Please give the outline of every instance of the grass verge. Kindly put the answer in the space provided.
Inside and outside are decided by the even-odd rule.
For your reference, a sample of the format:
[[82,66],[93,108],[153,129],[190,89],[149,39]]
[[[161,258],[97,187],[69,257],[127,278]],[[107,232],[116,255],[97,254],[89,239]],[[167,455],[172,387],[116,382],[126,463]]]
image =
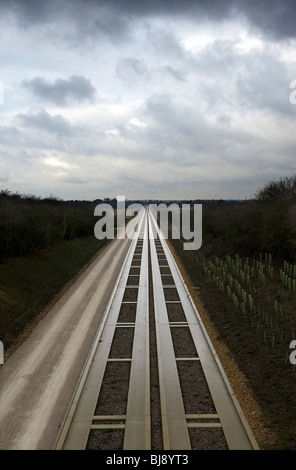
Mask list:
[[89,264],[98,253],[106,244],[108,240],[99,241],[92,235],[58,243],[48,248],[36,251],[33,255],[26,257],[17,257],[8,259],[5,263],[0,264],[0,339],[3,343],[5,352],[5,360],[29,334],[32,329],[64,291]]

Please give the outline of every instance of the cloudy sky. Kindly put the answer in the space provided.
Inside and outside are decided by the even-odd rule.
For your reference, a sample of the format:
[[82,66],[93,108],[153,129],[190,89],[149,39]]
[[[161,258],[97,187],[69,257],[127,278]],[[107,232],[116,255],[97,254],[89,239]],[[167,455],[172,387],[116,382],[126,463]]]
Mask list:
[[249,198],[262,185],[296,171],[296,105],[290,99],[295,89],[289,87],[296,78],[296,2],[292,0],[251,1],[191,0],[0,0],[0,43],[1,47],[0,90],[0,188],[43,197],[52,195],[65,199],[92,199],[122,195],[129,199],[164,198]]

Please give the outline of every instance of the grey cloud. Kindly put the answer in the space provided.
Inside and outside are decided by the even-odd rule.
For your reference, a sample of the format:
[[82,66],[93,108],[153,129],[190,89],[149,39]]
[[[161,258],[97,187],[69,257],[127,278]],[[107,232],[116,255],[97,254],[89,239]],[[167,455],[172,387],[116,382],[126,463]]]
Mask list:
[[[126,188],[157,194],[159,190],[159,180],[163,181],[162,189],[171,192],[180,177],[181,185],[194,187],[199,178],[205,178],[206,185],[212,180],[212,192],[218,194],[218,188],[213,187],[218,178],[230,180],[244,174],[253,182],[253,175],[272,170],[290,168],[293,163],[295,142],[289,113],[295,113],[295,108],[289,102],[288,68],[262,38],[263,51],[255,50],[239,54],[234,41],[217,36],[215,41],[194,52],[187,48],[177,35],[182,36],[181,25],[190,24],[188,35],[201,34],[207,29],[198,27],[237,15],[234,36],[238,31],[237,26],[242,25],[242,31],[255,32],[245,25],[244,19],[249,19],[251,24],[276,37],[285,37],[293,32],[293,25],[288,25],[286,36],[283,26],[290,2],[274,4],[272,0],[268,11],[266,1],[253,3],[241,0],[225,2],[173,1],[159,1],[139,2],[123,0],[79,1],[5,1],[0,1],[0,10],[6,5],[14,6],[14,10],[26,30],[18,29],[12,51],[19,76],[35,78],[22,82],[24,88],[17,93],[15,100],[21,99],[20,105],[12,125],[0,127],[1,144],[7,147],[6,159],[12,167],[19,168],[17,164],[13,164],[9,154],[25,148],[39,160],[43,150],[46,155],[50,149],[62,152],[75,162],[87,162],[87,168],[72,171],[63,177],[75,185],[85,179],[85,188],[97,171],[99,183],[110,181],[114,188],[136,164],[159,167],[158,180],[153,188],[143,172],[133,171]],[[69,120],[64,117],[62,111],[51,113],[43,109],[27,112],[21,111],[28,108],[27,100],[46,108],[48,103],[61,106],[96,101],[96,90],[85,76],[96,77],[105,103],[77,117],[76,111]],[[40,37],[36,55],[26,46]],[[145,127],[127,126],[132,119],[145,123]],[[46,73],[59,73],[61,78],[49,81]],[[107,161],[104,173],[98,163],[101,158]],[[121,42],[121,38],[135,41],[128,44]],[[111,138],[107,131],[119,130]],[[7,122],[11,124],[11,110],[7,115]],[[56,72],[58,62],[62,65],[61,72]],[[84,122],[83,126],[73,121],[77,119]],[[43,67],[45,77],[38,76]],[[78,71],[86,76],[71,75]],[[33,173],[23,174],[29,180]],[[24,37],[24,45],[16,43]],[[141,176],[141,184],[133,183]],[[110,47],[108,40],[113,41],[114,48]],[[3,36],[6,31],[3,17]],[[275,128],[280,132],[273,134]]]
[[127,57],[129,58],[124,58],[119,61],[116,68],[116,72],[120,78],[126,82],[132,83],[136,82],[140,79],[146,79],[149,77],[149,73],[148,69],[142,60],[135,58],[131,58]]
[[170,75],[177,80],[182,82],[186,81],[185,74],[183,71],[179,70],[176,69],[168,65],[166,66],[164,66],[164,70]]
[[26,24],[29,22],[34,24],[45,20],[47,21],[52,19],[55,15],[55,10],[52,6],[56,7],[57,5],[56,1],[51,2],[35,0],[24,0],[26,1],[18,0],[2,0],[0,4],[2,11],[9,10],[13,12],[21,23]]
[[[167,94],[157,94],[150,96],[147,100],[143,111],[143,115],[152,120],[153,124],[149,126],[146,134],[147,142],[154,142],[154,146],[160,148],[156,158],[161,159],[169,159],[183,166],[195,164],[198,153],[207,151],[211,152],[216,145],[221,146],[222,139],[218,127],[214,128],[206,122],[205,118],[196,108],[193,103],[189,104],[180,103],[176,98]],[[166,150],[169,150],[170,157],[167,157]],[[215,139],[212,138],[215,133]],[[182,157],[180,161],[180,154]]]
[[85,101],[93,102],[95,100],[96,90],[94,86],[92,85],[90,80],[82,76],[73,75],[67,79],[58,78],[52,83],[41,77],[36,77],[31,80],[24,80],[21,84],[40,100],[51,102],[60,105],[64,105],[71,100],[80,102]]
[[167,61],[169,57],[173,61],[184,60],[184,50],[174,32],[167,28],[162,28],[155,26],[147,28],[147,49],[152,51],[152,54],[158,54],[156,55],[161,56]]
[[143,120],[145,120],[145,115],[154,121],[154,128],[159,135],[158,141],[162,140],[172,147],[175,145],[179,147],[185,144],[188,149],[193,142],[193,146],[201,146],[206,142],[206,138],[211,132],[211,126],[206,122],[206,118],[196,105],[193,97],[191,103],[178,99],[178,95],[172,95],[168,93],[151,95],[146,101],[143,113]]
[[137,2],[133,0],[102,0],[98,2],[94,0],[65,0],[61,1],[55,0],[48,1],[42,0],[8,0],[2,3],[1,8],[12,10],[20,21],[26,26],[30,24],[41,24],[66,20],[74,22],[76,26],[76,34],[92,35],[95,31],[116,37],[129,29],[129,22],[134,19],[168,15],[173,18],[188,17],[198,22],[202,20],[218,21],[220,22],[231,17],[243,16],[252,24],[262,31],[274,36],[284,38],[295,37],[296,33],[295,17],[296,13],[296,5],[294,0],[263,0],[259,2],[244,0],[231,0],[227,2],[223,0],[214,0],[207,2],[200,0],[173,0],[167,1],[151,0],[147,2]]
[[296,13],[296,4],[294,0],[285,0],[281,1],[275,0],[261,0],[261,2],[245,0],[239,0],[237,8],[247,17],[251,24],[252,24],[270,36],[280,39],[295,38],[296,34],[296,25],[295,21]]
[[238,129],[229,125],[229,119],[225,121],[225,115],[221,115],[224,119],[208,120],[206,115],[196,104],[194,100],[186,102],[180,102],[177,96],[166,94],[154,94],[148,98],[139,117],[148,123],[145,133],[141,138],[141,148],[148,152],[146,157],[150,159],[154,158],[158,161],[167,161],[181,167],[193,167],[197,165],[201,167],[209,165],[212,159],[214,165],[220,165],[227,162],[235,167],[238,165],[248,167],[252,153],[255,161],[266,146],[265,140],[252,131],[242,127]]
[[63,181],[66,183],[77,184],[81,185],[85,185],[89,184],[90,180],[89,178],[82,178],[71,176],[66,176],[62,178],[62,182]]
[[42,23],[53,20],[58,14],[62,15],[71,14],[72,16],[83,13],[82,20],[87,17],[88,12],[91,11],[95,20],[98,20],[94,13],[99,11],[105,14],[107,10],[111,10],[115,16],[138,17],[143,17],[166,14],[192,14],[193,12],[212,17],[218,18],[227,12],[232,10],[232,2],[225,3],[225,1],[215,0],[208,2],[201,0],[171,0],[164,2],[157,0],[151,0],[148,2],[136,2],[133,0],[100,0],[100,3],[96,0],[52,0],[49,2],[45,0],[7,0],[2,2],[3,8],[7,8],[18,14],[19,18],[26,22],[36,23],[38,22]]
[[8,182],[10,177],[8,176],[4,176],[0,175],[0,180],[2,183],[7,182]]
[[244,17],[253,25],[264,33],[279,38],[290,38],[296,36],[296,26],[295,22],[296,12],[296,4],[294,0],[261,0],[260,2],[251,0],[212,0],[207,2],[202,0],[174,0],[163,2],[156,0],[149,2],[134,2],[131,0],[113,0],[112,3],[118,7],[120,3],[122,8],[139,15],[161,15],[163,14],[171,16],[188,17],[194,20],[198,23],[200,20],[221,21],[233,18],[239,18]]
[[17,128],[16,126],[12,125],[8,126],[0,126],[0,137],[1,145],[12,146],[20,145],[24,145],[25,142],[21,133]]
[[58,135],[69,136],[74,135],[74,129],[70,123],[61,115],[50,115],[46,110],[42,109],[37,111],[28,113],[21,113],[16,116],[16,122],[20,125],[29,128],[43,130],[49,133],[53,133]]
[[255,108],[274,112],[289,116],[294,115],[293,108],[289,100],[289,85],[290,81],[285,66],[273,57],[267,54],[252,54],[246,59],[245,66],[245,70],[243,76],[238,76],[237,82],[238,104],[248,109]]
[[244,113],[245,111],[258,110],[278,113],[288,116],[293,115],[293,108],[289,100],[290,91],[289,86],[291,80],[286,64],[281,61],[272,50],[266,46],[262,49],[253,49],[246,53],[240,53],[235,41],[229,40],[216,40],[205,48],[194,58],[188,64],[191,75],[195,77],[196,91],[196,96],[206,111],[226,123],[231,121],[231,115],[233,111]]
[[101,35],[110,39],[111,41],[122,40],[128,33],[129,28],[128,21],[124,14],[124,10],[116,11],[112,2],[98,2],[95,0],[88,0],[84,1],[78,0],[8,0],[0,2],[0,8],[4,12],[8,12],[13,14],[21,27],[25,29],[34,27],[39,29],[40,33],[49,37],[52,42],[58,39],[73,46],[78,46],[86,41],[90,38]]

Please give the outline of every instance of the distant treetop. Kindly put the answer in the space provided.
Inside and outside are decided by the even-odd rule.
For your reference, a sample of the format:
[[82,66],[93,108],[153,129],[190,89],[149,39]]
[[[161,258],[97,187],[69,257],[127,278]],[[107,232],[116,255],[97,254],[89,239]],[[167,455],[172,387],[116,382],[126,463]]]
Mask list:
[[267,184],[262,188],[257,191],[254,196],[258,201],[267,202],[271,202],[280,200],[287,201],[296,201],[296,174],[289,176],[280,178],[278,181],[272,181]]

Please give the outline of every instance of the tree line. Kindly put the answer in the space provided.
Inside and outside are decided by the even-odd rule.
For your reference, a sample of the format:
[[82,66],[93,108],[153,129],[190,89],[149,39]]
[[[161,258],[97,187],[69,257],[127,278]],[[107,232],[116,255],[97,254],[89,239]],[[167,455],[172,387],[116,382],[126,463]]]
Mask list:
[[276,181],[271,181],[257,191],[251,199],[229,206],[225,205],[221,206],[211,205],[204,207],[203,214],[203,246],[205,251],[223,254],[228,253],[238,253],[243,256],[255,255],[261,252],[268,252],[281,259],[286,259],[292,262],[296,260],[296,174],[287,177],[283,177]]
[[37,249],[42,249],[51,246],[56,243],[67,240],[72,240],[77,237],[82,237],[92,235],[94,225],[93,206],[84,202],[73,204],[67,202],[53,196],[42,198],[30,195],[22,195],[17,193],[13,193],[8,190],[0,190],[0,263],[9,257],[22,256],[27,256],[33,253]]
[[[246,256],[262,252],[268,252],[277,257],[292,261],[296,261],[296,174],[268,183],[257,191],[251,199],[244,201],[234,201],[230,204],[217,204],[213,201],[203,206],[203,244],[202,248],[205,252],[210,251],[217,253],[239,253]],[[9,257],[22,256],[28,256],[38,249],[46,248],[62,241],[93,235],[95,222],[94,207],[100,200],[92,201],[65,201],[53,196],[42,198],[31,195],[23,195],[5,190],[0,190],[0,263]]]

